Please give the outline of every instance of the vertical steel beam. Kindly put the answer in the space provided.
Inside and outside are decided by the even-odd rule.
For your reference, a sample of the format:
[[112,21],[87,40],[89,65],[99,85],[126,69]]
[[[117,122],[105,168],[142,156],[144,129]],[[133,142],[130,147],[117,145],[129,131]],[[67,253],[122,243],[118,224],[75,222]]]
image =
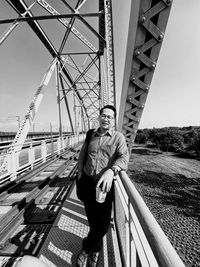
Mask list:
[[102,101],[101,106],[108,104],[116,105],[115,83],[114,58],[113,38],[112,11],[112,4],[111,0],[100,0],[99,3],[99,7],[100,11],[104,9],[104,17],[100,18],[99,30],[103,36],[105,36],[106,43],[102,43],[101,39],[99,42],[100,61],[101,77],[101,91]]
[[172,0],[136,0],[131,2],[131,6],[129,28],[124,71],[123,78],[122,91],[119,116],[119,130],[123,132],[126,138],[130,150],[134,141],[140,120],[144,107],[157,61],[162,43],[171,7]]
[[63,96],[65,103],[67,111],[69,118],[71,129],[73,134],[75,134],[74,129],[74,128],[71,115],[68,102],[66,94],[64,88],[64,84],[62,79],[62,75],[59,73],[60,82],[63,94]]
[[113,33],[112,14],[112,4],[111,0],[104,0],[105,16],[105,20],[106,46],[106,57],[107,69],[108,89],[108,103],[115,106],[116,104],[115,84],[115,77],[114,58],[114,54],[113,37]]
[[62,123],[61,108],[61,102],[60,93],[59,78],[59,65],[57,61],[55,75],[57,96],[58,111],[59,119],[59,137],[62,137]]

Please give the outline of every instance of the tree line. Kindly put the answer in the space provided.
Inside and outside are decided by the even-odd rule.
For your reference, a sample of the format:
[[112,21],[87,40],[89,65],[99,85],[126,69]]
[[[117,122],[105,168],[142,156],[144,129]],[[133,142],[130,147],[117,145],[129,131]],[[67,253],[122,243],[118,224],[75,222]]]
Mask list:
[[149,146],[152,146],[159,149],[163,151],[181,153],[181,154],[185,154],[187,156],[191,156],[199,158],[200,156],[200,127],[190,126],[188,127],[166,127],[162,128],[144,129],[139,129],[136,136],[135,143],[140,144],[145,144]]

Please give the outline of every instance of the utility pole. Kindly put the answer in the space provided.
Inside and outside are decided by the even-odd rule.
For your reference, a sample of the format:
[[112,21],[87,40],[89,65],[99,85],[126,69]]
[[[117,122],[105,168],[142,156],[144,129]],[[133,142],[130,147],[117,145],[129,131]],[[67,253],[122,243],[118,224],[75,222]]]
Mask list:
[[52,123],[50,121],[50,127],[51,139],[52,137]]
[[16,116],[18,124],[18,130],[20,128],[20,124],[21,124],[20,120],[20,116]]

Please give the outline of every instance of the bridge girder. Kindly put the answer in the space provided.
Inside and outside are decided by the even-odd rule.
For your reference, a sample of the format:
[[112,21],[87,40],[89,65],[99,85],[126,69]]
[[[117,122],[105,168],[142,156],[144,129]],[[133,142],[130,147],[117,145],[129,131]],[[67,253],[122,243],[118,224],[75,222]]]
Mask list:
[[121,99],[120,106],[118,129],[125,135],[130,151],[134,141],[145,104],[150,87],[156,65],[164,37],[164,35],[172,3],[172,0],[136,0],[131,2],[131,7],[127,46],[126,49],[126,54],[123,78]]

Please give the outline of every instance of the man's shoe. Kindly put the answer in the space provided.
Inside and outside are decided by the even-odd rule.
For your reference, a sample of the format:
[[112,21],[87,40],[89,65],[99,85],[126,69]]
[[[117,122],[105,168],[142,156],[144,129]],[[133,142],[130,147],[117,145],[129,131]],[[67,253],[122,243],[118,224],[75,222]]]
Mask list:
[[89,257],[89,267],[96,267],[98,262],[99,256],[99,252],[92,252]]
[[89,254],[87,253],[83,250],[82,250],[78,256],[77,261],[77,267],[86,267],[87,266],[88,258]]

